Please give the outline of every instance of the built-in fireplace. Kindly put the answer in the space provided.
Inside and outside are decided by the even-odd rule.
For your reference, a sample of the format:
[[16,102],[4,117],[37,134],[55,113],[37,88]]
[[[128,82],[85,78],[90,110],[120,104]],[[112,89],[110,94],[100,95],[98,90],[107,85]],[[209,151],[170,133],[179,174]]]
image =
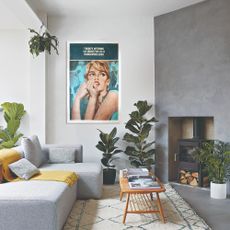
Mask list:
[[188,184],[188,185],[205,187],[208,186],[208,180],[207,175],[201,165],[194,159],[193,154],[194,150],[201,145],[202,142],[207,139],[213,139],[213,118],[209,117],[181,117],[179,118],[170,118],[169,121],[169,176],[170,180],[176,181],[183,184]]

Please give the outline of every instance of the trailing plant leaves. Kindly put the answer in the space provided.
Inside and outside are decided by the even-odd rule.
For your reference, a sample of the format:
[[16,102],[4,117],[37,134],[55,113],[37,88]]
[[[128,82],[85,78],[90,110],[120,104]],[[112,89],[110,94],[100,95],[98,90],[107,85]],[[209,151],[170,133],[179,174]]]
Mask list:
[[55,50],[57,55],[59,54],[58,51],[58,40],[56,36],[51,36],[46,30],[44,33],[40,34],[34,30],[33,29],[29,29],[30,32],[35,34],[29,41],[30,53],[33,55],[38,56],[39,54],[40,53],[45,51],[46,50],[50,55],[51,53],[52,48]]

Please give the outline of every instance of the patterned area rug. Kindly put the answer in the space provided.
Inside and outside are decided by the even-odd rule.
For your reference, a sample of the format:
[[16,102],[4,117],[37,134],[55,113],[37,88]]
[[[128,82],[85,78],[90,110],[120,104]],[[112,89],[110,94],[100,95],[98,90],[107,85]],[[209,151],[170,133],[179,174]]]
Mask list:
[[105,186],[103,188],[103,197],[99,200],[77,200],[68,218],[63,230],[118,230],[123,229],[148,230],[152,229],[161,230],[166,230],[170,229],[183,230],[187,229],[194,230],[202,230],[211,229],[192,209],[169,184],[165,185],[166,191],[165,193],[160,193],[160,196],[164,212],[166,218],[166,222],[164,225],[160,220],[158,214],[127,214],[126,220],[126,224],[122,224],[123,212],[125,205],[125,195],[122,202],[119,199],[119,185]]

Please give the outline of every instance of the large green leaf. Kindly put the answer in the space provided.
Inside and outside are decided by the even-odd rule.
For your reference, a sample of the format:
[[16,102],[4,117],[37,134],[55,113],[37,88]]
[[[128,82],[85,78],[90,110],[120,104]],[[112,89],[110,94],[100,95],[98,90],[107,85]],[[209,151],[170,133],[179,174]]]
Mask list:
[[111,144],[114,145],[115,145],[115,144],[119,139],[119,137],[117,137],[113,139]]
[[123,138],[123,140],[128,141],[126,142],[138,143],[139,142],[139,138],[138,137],[128,133],[126,133]]
[[130,130],[130,131],[136,133],[137,135],[140,131],[141,130],[136,127],[138,126],[134,119],[130,119],[127,123],[125,127],[126,128]]
[[151,142],[143,146],[143,150],[147,149],[149,147],[156,142],[154,141]]
[[103,152],[106,152],[106,149],[104,144],[103,144],[100,140],[96,146],[96,148]]
[[138,101],[138,102],[134,104],[137,108],[141,116],[145,115],[152,107],[152,105],[148,105],[147,101],[146,100],[144,101]]
[[152,127],[153,126],[147,123],[145,124],[144,125],[140,134],[141,140],[142,140],[146,139],[149,135],[149,133]]
[[11,140],[3,142],[0,144],[0,149],[5,148],[10,148],[14,147],[15,142],[13,141],[15,140]]
[[158,120],[154,117],[150,118],[152,119],[147,120],[147,123],[158,122]]
[[115,126],[111,132],[110,132],[109,136],[111,139],[115,137],[117,133],[117,130]]
[[125,152],[124,150],[125,154],[126,154],[130,156],[138,156],[139,154],[139,153],[136,149],[136,148],[131,146],[127,146]]
[[113,155],[123,152],[122,150],[117,149],[113,152],[112,153]]
[[0,133],[0,139],[4,140],[2,141],[6,141],[10,140],[10,136],[8,134],[5,130],[1,130]]
[[131,118],[132,119],[136,122],[138,123],[142,123],[142,119],[143,119],[139,112],[138,111],[134,111],[130,114],[129,114]]
[[107,142],[106,135],[105,133],[98,129],[99,133],[100,131],[100,136],[99,134],[101,141],[105,144]]
[[7,124],[7,129],[9,133],[9,135],[13,138],[20,125],[20,120],[17,120],[12,118],[12,119],[9,120]]

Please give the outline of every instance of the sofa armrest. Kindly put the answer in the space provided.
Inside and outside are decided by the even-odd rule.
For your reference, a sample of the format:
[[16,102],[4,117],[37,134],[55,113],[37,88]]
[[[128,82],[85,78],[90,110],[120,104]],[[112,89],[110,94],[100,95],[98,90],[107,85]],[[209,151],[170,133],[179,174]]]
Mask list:
[[42,146],[42,150],[44,154],[45,159],[43,160],[46,162],[48,161],[49,157],[49,149],[52,148],[70,148],[75,150],[75,162],[79,163],[82,162],[83,162],[83,146],[81,145],[75,145],[59,144],[47,144]]

